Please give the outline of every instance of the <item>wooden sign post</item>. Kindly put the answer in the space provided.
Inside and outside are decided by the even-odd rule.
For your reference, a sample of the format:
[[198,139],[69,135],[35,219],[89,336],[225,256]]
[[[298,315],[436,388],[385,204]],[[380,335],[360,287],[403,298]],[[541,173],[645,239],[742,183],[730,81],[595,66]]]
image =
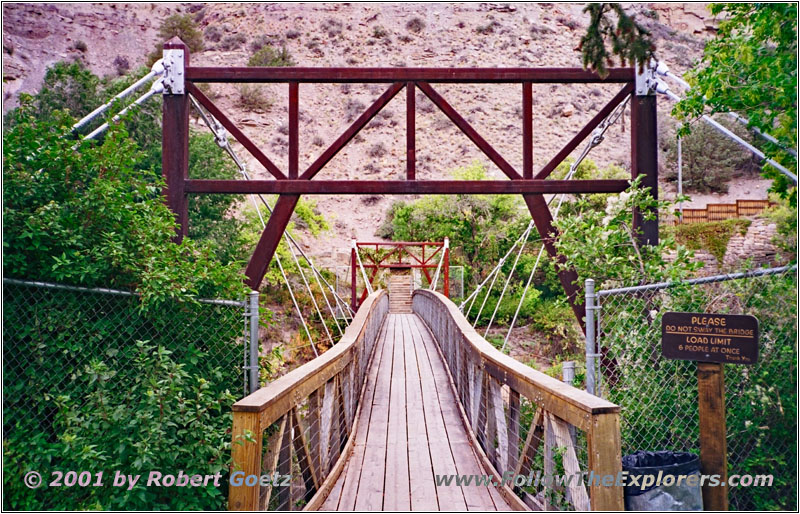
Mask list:
[[703,485],[703,502],[705,510],[722,511],[728,509],[726,418],[725,407],[724,364],[755,364],[758,356],[758,320],[752,316],[668,312],[662,316],[662,354],[665,358],[697,361],[699,426],[700,432],[700,457],[702,472],[707,475],[719,475],[719,486]]

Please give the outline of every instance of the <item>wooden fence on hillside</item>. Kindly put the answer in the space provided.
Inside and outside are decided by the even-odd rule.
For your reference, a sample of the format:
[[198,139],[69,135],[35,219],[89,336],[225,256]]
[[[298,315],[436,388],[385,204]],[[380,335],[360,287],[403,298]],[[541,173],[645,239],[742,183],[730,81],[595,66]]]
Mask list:
[[683,214],[682,219],[676,216],[669,220],[669,224],[673,225],[678,224],[689,224],[724,220],[728,219],[745,217],[759,214],[769,207],[774,204],[768,200],[748,200],[738,199],[736,203],[728,204],[707,204],[706,208],[700,209],[695,209],[689,208],[683,209]]

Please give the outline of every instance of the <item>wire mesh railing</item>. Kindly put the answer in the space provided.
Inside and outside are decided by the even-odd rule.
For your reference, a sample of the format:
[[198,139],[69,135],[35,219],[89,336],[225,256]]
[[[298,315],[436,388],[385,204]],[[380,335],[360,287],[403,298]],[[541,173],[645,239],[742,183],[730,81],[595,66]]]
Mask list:
[[[54,490],[46,485],[52,471],[82,470],[94,473],[117,471],[130,474],[155,469],[207,473],[226,472],[230,405],[245,394],[250,327],[244,301],[202,300],[195,302],[166,302],[156,310],[142,311],[139,297],[130,292],[3,279],[3,370],[4,508],[9,509],[106,509],[163,506],[220,509],[225,507],[224,488],[210,486],[204,491],[139,486],[134,492],[144,503],[124,503],[117,487],[68,487]],[[44,476],[45,484],[36,490],[26,487],[21,477],[32,469]]]
[[725,365],[728,466],[729,474],[774,475],[773,487],[729,488],[730,506],[737,510],[796,510],[797,486],[795,474],[797,463],[797,279],[796,265],[699,279],[680,283],[666,283],[602,291],[597,292],[597,339],[595,351],[599,351],[597,379],[598,394],[621,406],[621,434],[623,455],[641,449],[699,452],[699,429],[697,401],[697,367],[695,362],[663,359],[661,355],[661,317],[666,311],[753,315],[759,320],[759,357],[756,365]]

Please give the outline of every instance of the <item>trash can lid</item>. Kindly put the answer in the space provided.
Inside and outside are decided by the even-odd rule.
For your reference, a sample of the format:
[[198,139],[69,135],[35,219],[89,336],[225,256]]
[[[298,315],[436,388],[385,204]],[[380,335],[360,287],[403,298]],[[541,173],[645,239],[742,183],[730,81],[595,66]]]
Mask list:
[[665,475],[676,475],[689,474],[700,470],[700,464],[699,457],[694,454],[687,452],[676,452],[664,450],[658,451],[649,451],[639,450],[634,453],[622,457],[622,466],[624,470],[637,475],[656,475],[660,471]]

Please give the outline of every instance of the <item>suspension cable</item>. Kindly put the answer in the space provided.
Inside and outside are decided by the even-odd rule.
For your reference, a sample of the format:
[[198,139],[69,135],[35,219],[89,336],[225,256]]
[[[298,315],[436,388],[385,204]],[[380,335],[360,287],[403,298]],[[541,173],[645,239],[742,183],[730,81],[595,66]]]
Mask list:
[[162,59],[160,59],[151,67],[151,71],[119,93],[113,97],[106,103],[100,106],[74,124],[71,129],[73,133],[110,108],[116,101],[123,99],[131,93],[136,90],[155,77],[163,75],[165,70]]
[[[151,88],[143,95],[127,106],[112,118],[112,122],[117,122],[131,110],[135,107],[138,107],[154,95],[162,93],[164,89],[163,81],[159,80],[152,84]],[[104,132],[109,128],[110,124],[109,122],[105,122],[83,138],[83,141],[91,140]],[[76,144],[73,148],[74,150],[80,145]]]
[[[572,163],[564,180],[570,180],[575,174],[579,166],[588,155],[592,149],[601,144],[604,140],[605,133],[612,125],[622,117],[627,106],[629,97],[610,113],[593,132],[591,138],[577,159]],[[521,297],[516,309],[503,343],[501,350],[504,350],[509,340],[516,323],[520,311],[537,269],[545,248],[544,243],[540,248],[535,262],[528,277]],[[565,198],[565,194],[559,194],[559,200],[552,219],[557,219],[560,209],[563,204]],[[552,202],[556,195],[553,195],[548,202],[549,206]]]
[[365,284],[365,287],[370,295],[374,292],[371,286],[370,282],[367,277],[357,246],[355,238],[351,243],[356,255],[358,264]]
[[[789,178],[795,184],[797,184],[797,175],[793,173],[782,165],[772,159],[767,157],[764,153],[707,115],[702,115],[701,119],[723,134],[748,150],[752,153],[772,166]],[[671,91],[667,85],[658,80],[658,92],[664,94],[669,98],[676,102],[681,100],[680,96]]]
[[[312,261],[299,244],[287,231],[283,234],[293,258],[296,262],[297,258],[292,246],[297,249],[308,264],[312,271],[316,282],[322,294],[326,304],[332,315],[340,336],[344,333],[338,321],[336,313],[329,301],[322,282],[324,282],[333,295],[338,307],[345,315],[345,322],[352,318],[352,311],[349,305],[342,300],[327,280],[321,274]],[[225,150],[235,163],[246,180],[251,180],[244,164],[232,148],[229,143],[225,129],[212,117],[205,112],[194,97],[190,97],[193,104],[206,124],[212,132],[218,145]],[[322,320],[322,317],[313,294],[302,270],[297,262],[299,271]],[[262,195],[258,193],[258,197],[271,215],[272,208]],[[256,203],[257,213],[263,224],[263,219]],[[330,333],[325,325],[326,331],[330,337]],[[346,306],[346,310],[342,309],[342,305]]]
[[[442,248],[442,254],[439,261],[433,280],[430,286],[429,290],[435,291],[438,280],[439,275],[442,265],[444,261],[445,255],[449,247],[449,238],[445,237],[444,240],[444,244]],[[445,292],[446,295],[450,292]]]
[[[656,72],[661,75],[667,77],[680,84],[684,89],[688,90],[692,89],[689,83],[684,80],[680,76],[675,74],[670,71],[665,63],[659,62],[656,68]],[[756,127],[748,127],[762,138],[778,146],[796,158],[797,158],[797,152],[793,149],[787,146],[768,133],[762,131]],[[749,125],[749,120],[734,112],[726,112],[727,115],[738,122],[746,126]]]
[[496,304],[486,328],[484,335],[484,339],[487,336],[506,292],[511,279],[516,269],[517,265],[527,243],[530,234],[533,229],[529,227],[523,235],[522,242],[520,249],[508,274],[499,298]]

